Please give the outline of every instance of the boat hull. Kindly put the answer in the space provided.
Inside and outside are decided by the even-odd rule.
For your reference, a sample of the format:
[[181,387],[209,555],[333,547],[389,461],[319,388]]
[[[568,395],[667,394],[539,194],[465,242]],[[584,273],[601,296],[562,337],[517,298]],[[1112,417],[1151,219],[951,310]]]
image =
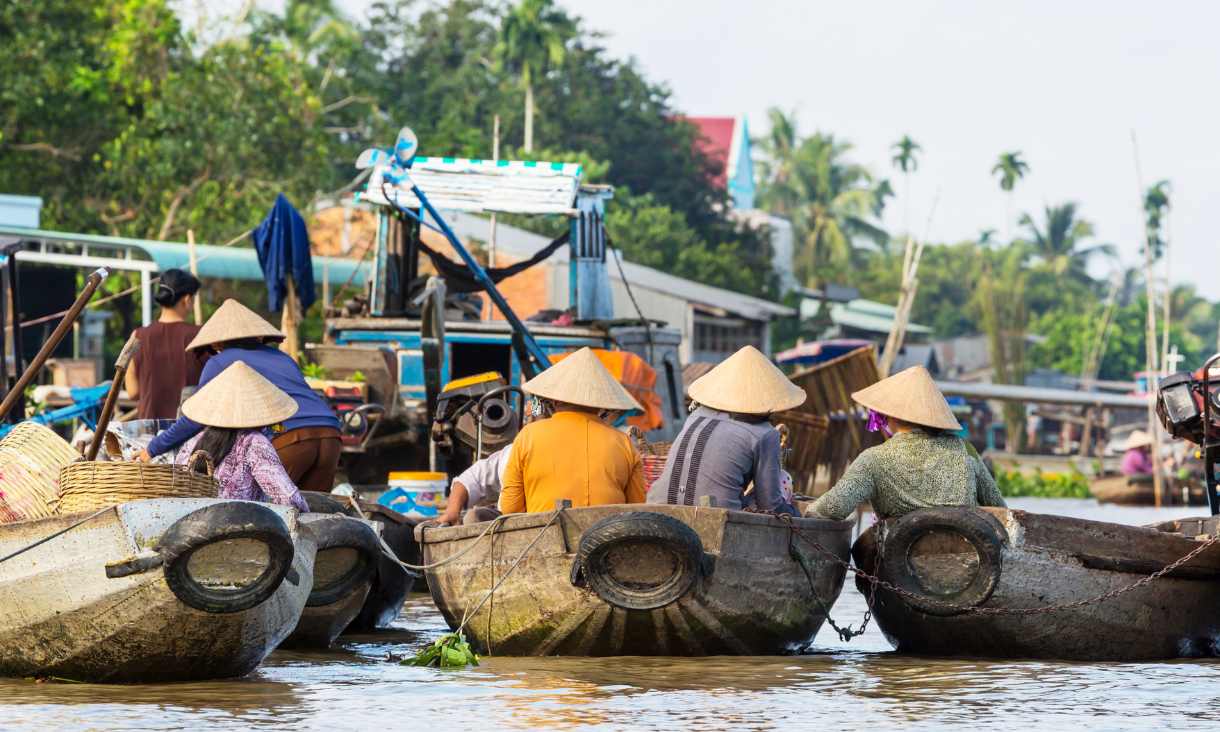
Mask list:
[[[1216,655],[1220,632],[1220,550],[1213,546],[1177,571],[1152,583],[1099,603],[1031,615],[959,613],[943,606],[921,609],[889,590],[877,589],[872,608],[878,626],[899,652],[943,656],[1133,661]],[[980,608],[1030,608],[1063,605],[1122,589],[1185,555],[1197,546],[1195,527],[1136,527],[1000,509],[958,509],[992,516],[1001,538],[996,582]],[[902,540],[889,544],[896,525],[885,521],[864,533],[852,549],[858,566],[894,581],[909,579],[921,558],[917,549],[904,550]],[[888,575],[878,564],[878,532],[886,532],[883,551],[895,574]],[[857,577],[857,589],[868,597],[872,585]],[[942,578],[928,577],[914,581],[936,585]],[[947,598],[951,595],[924,593],[928,598]],[[896,557],[906,556],[905,569]]]
[[[45,676],[96,682],[134,682],[193,680],[242,676],[256,667],[288,634],[296,624],[310,591],[314,554],[313,539],[297,526],[295,510],[258,504],[278,514],[292,537],[293,550],[289,572],[269,597],[253,607],[235,612],[209,612],[186,605],[169,585],[162,566],[113,578],[107,576],[107,565],[150,552],[173,522],[209,504],[236,503],[209,499],[160,499],[122,504],[50,541],[0,565],[0,674],[11,676]],[[0,526],[0,554],[6,554],[72,524],[85,516],[75,515]]]
[[[398,617],[404,602],[415,585],[416,575],[407,572],[391,558],[381,555],[373,583],[364,606],[345,632],[365,632],[387,627]],[[381,525],[381,538],[393,552],[398,560],[416,565],[421,564],[419,547],[414,537],[414,527],[419,523],[419,519],[412,518],[375,503],[362,503],[361,508],[367,519]]]
[[[792,540],[790,524],[772,516],[713,508],[658,505],[622,505],[568,509],[548,527],[554,513],[509,515],[489,538],[477,539],[488,525],[416,529],[426,564],[452,561],[427,573],[432,598],[452,629],[471,613],[465,632],[480,653],[513,656],[540,655],[604,656],[609,655],[647,655],[775,654],[796,651],[812,640],[826,616],[812,594],[814,590],[829,608],[843,586],[844,567],[812,551],[804,551],[810,576],[789,553]],[[699,536],[707,567],[682,596],[661,607],[637,610],[609,603],[596,592],[573,583],[578,550],[587,531],[601,520],[641,512],[661,514],[679,521]],[[790,522],[844,561],[849,554],[851,523],[796,518]],[[534,539],[538,541],[490,600],[475,610],[494,583],[501,580],[520,554]],[[651,550],[644,544],[639,557]]]
[[313,536],[316,547],[313,587],[296,626],[283,644],[286,648],[328,648],[358,615],[365,604],[376,573],[381,552],[374,523],[341,514],[305,513],[300,518],[301,525]]
[[[1154,485],[1151,481],[1131,481],[1125,476],[1113,476],[1104,478],[1094,479],[1090,485],[1090,494],[1101,503],[1110,503],[1120,505],[1136,505],[1151,506],[1156,505]],[[1166,505],[1207,505],[1206,490],[1195,482],[1168,481],[1163,491],[1161,504]]]

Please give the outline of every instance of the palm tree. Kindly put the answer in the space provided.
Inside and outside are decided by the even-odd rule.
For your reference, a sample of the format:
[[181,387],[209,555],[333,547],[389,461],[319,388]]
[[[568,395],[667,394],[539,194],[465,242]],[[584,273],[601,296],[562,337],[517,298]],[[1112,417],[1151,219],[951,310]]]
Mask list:
[[903,225],[905,233],[910,237],[909,222],[910,173],[918,169],[918,160],[915,153],[921,152],[921,148],[909,135],[905,135],[891,147],[895,154],[892,158],[892,164],[903,173],[904,181],[904,218]]
[[1041,228],[1029,214],[1022,214],[1020,224],[1027,228],[1031,238],[1032,254],[1040,259],[1046,268],[1056,276],[1066,276],[1086,284],[1092,284],[1093,280],[1087,273],[1089,261],[1098,254],[1113,258],[1116,254],[1115,246],[1106,243],[1084,246],[1084,241],[1094,235],[1093,225],[1088,221],[1077,216],[1077,203],[1069,202],[1058,206],[1045,206],[1045,225]]
[[498,50],[500,58],[520,75],[520,81],[525,93],[523,152],[532,152],[534,139],[534,84],[536,79],[545,74],[550,67],[563,63],[566,53],[566,44],[576,31],[575,23],[560,9],[555,6],[553,0],[523,0],[504,18]]
[[794,169],[800,140],[797,125],[795,112],[786,112],[773,106],[767,113],[770,125],[767,135],[756,141],[763,155],[760,165],[761,179],[769,183],[776,198],[772,203],[785,211],[775,211],[783,214],[792,207],[794,202],[790,185],[795,176]]
[[[793,224],[797,247],[796,266],[798,278],[806,285],[815,286],[828,280],[834,270],[844,268],[850,264],[858,239],[867,239],[882,247],[888,240],[888,234],[876,223],[886,197],[892,192],[887,181],[876,182],[866,168],[844,159],[851,149],[851,144],[835,139],[831,134],[816,133],[789,150],[785,160],[770,160],[770,178],[763,182],[761,198],[774,213],[790,218]],[[788,172],[785,178],[778,179],[780,170]]]
[[1000,187],[1007,195],[1007,205],[1005,226],[1006,238],[1011,239],[1010,224],[1011,226],[1013,193],[1016,183],[1022,179],[1029,170],[1028,164],[1022,160],[1020,151],[1003,152],[992,169],[991,174],[1000,176]]
[[1145,194],[1143,204],[1145,213],[1146,237],[1147,245],[1151,247],[1153,260],[1160,259],[1164,252],[1166,242],[1163,237],[1164,219],[1166,211],[1170,208],[1169,191],[1170,185],[1168,180],[1161,180],[1151,186]]

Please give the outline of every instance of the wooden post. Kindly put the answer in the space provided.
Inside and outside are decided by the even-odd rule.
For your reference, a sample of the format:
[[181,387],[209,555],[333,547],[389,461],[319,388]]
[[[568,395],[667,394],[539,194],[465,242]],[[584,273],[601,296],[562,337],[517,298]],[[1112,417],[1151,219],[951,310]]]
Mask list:
[[[187,229],[188,246],[189,266],[191,274],[198,279],[198,272],[196,248],[194,233],[192,229]],[[194,297],[193,304],[193,308],[194,324],[201,325],[203,321],[201,307],[200,293],[197,292]]]
[[300,305],[294,280],[290,274],[285,277],[287,291],[283,305],[281,324],[281,331],[287,336],[279,349],[291,356],[294,360],[298,360],[299,354],[299,317]]
[[[1154,261],[1151,249],[1152,243],[1146,226],[1146,233],[1144,245],[1144,257],[1147,307],[1146,316],[1146,376],[1149,381],[1148,390],[1150,397],[1155,394],[1156,385],[1155,378],[1158,371],[1156,313],[1155,302]],[[1159,465],[1160,461],[1161,435],[1159,422],[1155,413],[1155,398],[1148,398],[1147,403],[1147,415],[1149,432],[1153,440],[1152,450],[1154,498],[1154,505],[1159,508],[1162,504],[1163,484]],[[1135,161],[1140,209],[1144,215],[1143,202],[1146,192],[1144,188],[1137,142],[1134,129],[1131,133]]]

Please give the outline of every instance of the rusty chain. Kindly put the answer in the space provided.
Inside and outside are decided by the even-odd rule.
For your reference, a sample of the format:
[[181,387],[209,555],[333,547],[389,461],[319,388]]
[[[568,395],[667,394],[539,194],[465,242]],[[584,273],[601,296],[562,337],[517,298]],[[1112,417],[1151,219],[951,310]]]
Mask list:
[[804,534],[798,527],[789,524],[790,531],[821,553],[872,585],[866,617],[870,617],[877,588],[881,587],[900,597],[959,611],[964,614],[987,615],[1013,615],[1032,616],[1088,606],[1101,603],[1148,585],[1189,562],[1210,547],[1220,542],[1220,535],[1215,536],[1200,544],[1187,554],[1153,573],[1134,582],[1090,598],[1071,602],[1033,608],[978,607],[958,604],[910,592],[852,565]]

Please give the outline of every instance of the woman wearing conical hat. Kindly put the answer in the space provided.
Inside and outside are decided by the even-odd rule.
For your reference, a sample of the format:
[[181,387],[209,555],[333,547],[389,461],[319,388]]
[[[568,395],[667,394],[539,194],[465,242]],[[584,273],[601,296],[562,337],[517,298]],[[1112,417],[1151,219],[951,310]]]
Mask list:
[[[668,454],[665,469],[649,490],[649,502],[696,506],[703,496],[711,496],[718,507],[738,509],[750,506],[766,512],[795,514],[796,510],[782,495],[780,435],[768,421],[772,413],[794,408],[805,401],[806,393],[794,384],[756,348],[747,345],[691,384],[687,392],[696,408],[691,412]],[[752,480],[755,487],[751,496],[744,493]]]
[[627,436],[603,423],[600,417],[603,413],[640,409],[639,405],[601,363],[590,349],[583,348],[523,384],[524,391],[542,401],[550,416],[525,426],[514,440],[504,476],[499,505],[503,513],[553,511],[557,500],[569,499],[575,507],[644,502],[644,488],[642,462]]
[[1147,432],[1138,429],[1133,431],[1123,446],[1124,452],[1120,467],[1121,473],[1129,478],[1151,478],[1152,474],[1155,469],[1151,456],[1152,438]]
[[[289,419],[298,411],[296,402],[244,363],[239,361],[232,364],[183,403],[182,410],[190,418],[204,427],[203,431],[186,442],[176,457],[176,463],[186,464],[196,452],[204,452],[214,467],[214,476],[220,485],[219,498],[261,501],[291,506],[303,511],[309,510],[297,487],[287,473],[268,435],[270,426]],[[202,469],[202,463],[196,462],[197,469]]]
[[843,520],[864,502],[871,502],[874,512],[881,518],[897,517],[918,509],[946,506],[1006,506],[994,480],[981,460],[955,433],[961,429],[948,404],[924,367],[916,365],[851,395],[854,400],[869,410],[869,431],[882,431],[888,437],[883,444],[865,450],[855,459],[835,486],[808,508],[805,514]]
[[[235,300],[229,299],[212,315],[187,347],[191,351],[207,350],[215,353],[204,366],[199,383],[202,388],[236,362],[244,363],[290,397],[297,407],[294,415],[272,426],[273,442],[282,462],[295,483],[303,490],[331,491],[341,449],[338,419],[328,403],[309,387],[301,370],[291,357],[268,344],[282,341],[285,336],[261,317]],[[156,436],[141,457],[145,459],[178,447],[203,430],[203,426],[185,413],[169,428]]]

